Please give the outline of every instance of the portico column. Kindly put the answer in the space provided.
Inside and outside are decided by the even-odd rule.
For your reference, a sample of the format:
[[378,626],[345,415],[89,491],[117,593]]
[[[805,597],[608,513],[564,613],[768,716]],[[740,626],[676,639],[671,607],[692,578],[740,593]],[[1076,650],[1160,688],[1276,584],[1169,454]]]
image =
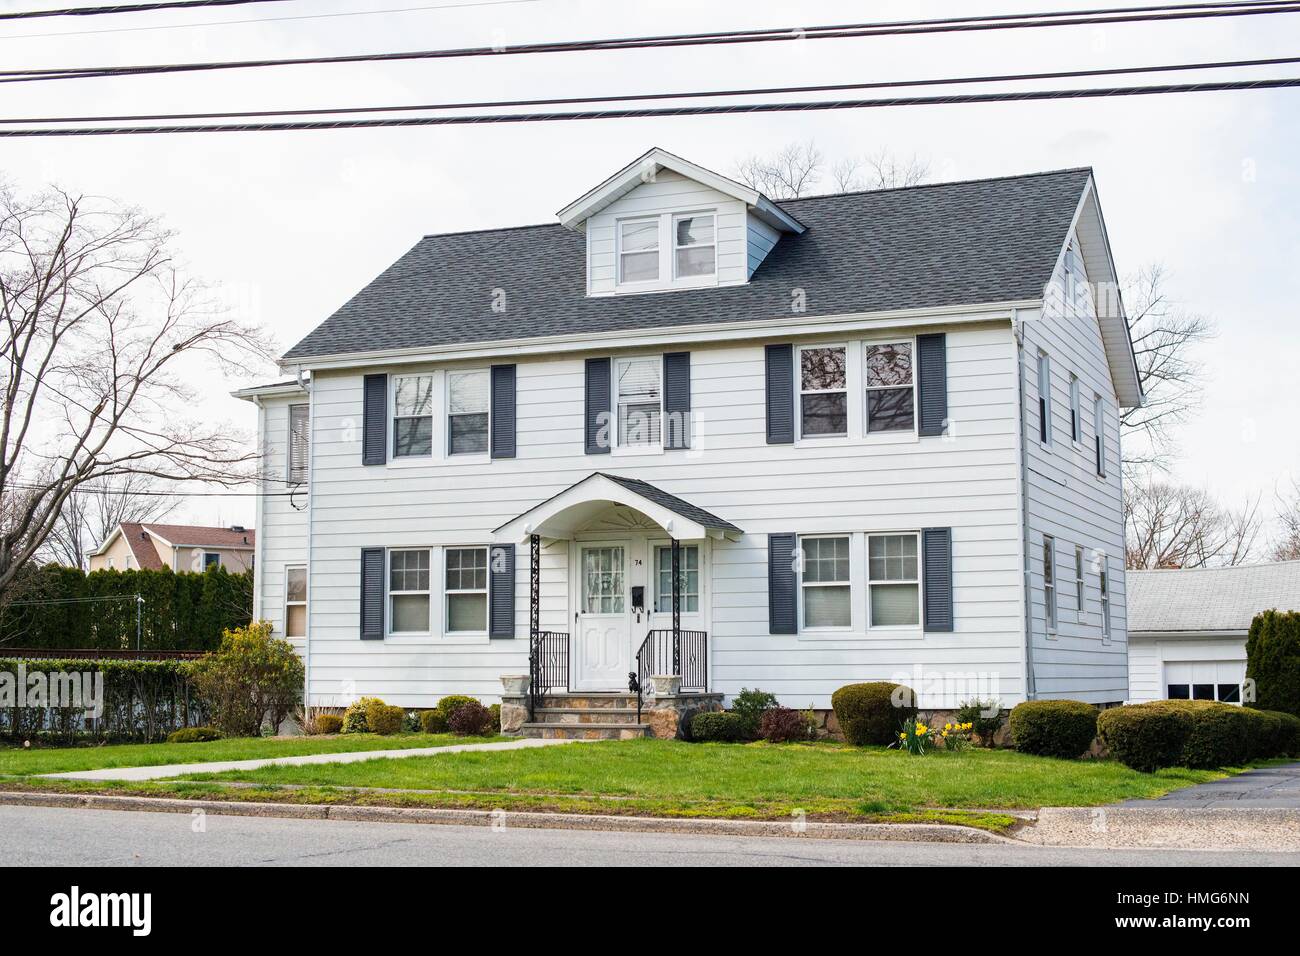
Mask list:
[[680,662],[681,605],[681,584],[680,580],[681,564],[681,555],[680,542],[677,538],[673,538],[671,544],[671,564],[672,594],[673,675],[681,675]]
[[530,534],[530,640],[535,643],[540,631],[540,534]]

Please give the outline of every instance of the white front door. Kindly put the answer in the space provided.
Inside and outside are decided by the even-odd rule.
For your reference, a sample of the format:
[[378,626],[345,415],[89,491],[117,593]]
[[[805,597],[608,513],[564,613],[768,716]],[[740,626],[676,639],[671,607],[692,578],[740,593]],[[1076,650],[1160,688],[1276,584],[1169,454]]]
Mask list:
[[578,560],[578,615],[575,677],[577,690],[626,690],[631,659],[629,614],[627,594],[627,547],[623,544],[581,545]]

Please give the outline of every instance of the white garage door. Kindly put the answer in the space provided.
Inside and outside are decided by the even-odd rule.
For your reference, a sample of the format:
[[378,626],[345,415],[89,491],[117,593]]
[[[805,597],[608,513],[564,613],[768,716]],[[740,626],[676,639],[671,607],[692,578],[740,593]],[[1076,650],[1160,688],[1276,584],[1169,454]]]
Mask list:
[[1241,686],[1245,676],[1245,661],[1208,661],[1204,662],[1165,662],[1165,693],[1169,699],[1184,699],[1215,700],[1232,703],[1241,703]]

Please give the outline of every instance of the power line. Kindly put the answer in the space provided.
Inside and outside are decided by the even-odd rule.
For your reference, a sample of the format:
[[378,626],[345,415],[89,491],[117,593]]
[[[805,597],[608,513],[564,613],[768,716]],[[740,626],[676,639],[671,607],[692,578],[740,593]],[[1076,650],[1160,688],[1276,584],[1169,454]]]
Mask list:
[[910,87],[938,86],[1080,78],[1117,75],[1228,69],[1298,64],[1300,56],[1229,61],[1137,66],[1085,70],[883,81],[820,85],[624,94],[533,99],[275,110],[83,116],[0,118],[0,125],[73,123],[150,122],[208,119],[235,119],[265,117],[432,111],[438,110],[503,108],[655,100],[808,93]]
[[81,7],[39,10],[0,12],[0,21],[75,16],[79,17],[156,11],[163,10],[247,5],[255,3],[280,3],[288,0],[164,0],[159,2],[114,5],[110,6]]
[[273,123],[232,123],[192,125],[0,129],[0,138],[21,138],[235,132],[255,132],[528,123],[704,115],[823,111],[832,110],[1104,98],[1200,92],[1274,89],[1300,87],[1300,78],[1272,78],[1267,79],[1128,87],[1000,92],[872,99],[747,104],[703,105],[571,112],[488,114],[360,119],[335,119]]
[[590,52],[687,46],[846,38],[1123,23],[1248,16],[1300,12],[1300,4],[1291,0],[1262,0],[1258,3],[1195,4],[1124,8],[1131,11],[1115,16],[1104,10],[1069,13],[1010,14],[976,18],[952,18],[796,28],[785,28],[534,43],[514,46],[480,47],[234,61],[29,69],[0,71],[0,82],[28,82],[190,72],[367,62],[382,62],[570,52]]

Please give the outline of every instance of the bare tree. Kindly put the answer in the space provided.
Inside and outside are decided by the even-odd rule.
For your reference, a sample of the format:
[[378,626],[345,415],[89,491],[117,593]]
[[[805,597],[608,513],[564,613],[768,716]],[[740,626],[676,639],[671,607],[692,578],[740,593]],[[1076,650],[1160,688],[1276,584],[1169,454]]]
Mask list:
[[1123,291],[1139,374],[1146,400],[1143,406],[1122,410],[1120,421],[1123,436],[1124,464],[1128,477],[1135,478],[1138,469],[1151,468],[1167,470],[1176,449],[1173,436],[1174,427],[1185,422],[1198,406],[1204,367],[1194,356],[1195,347],[1216,335],[1214,325],[1207,317],[1184,310],[1166,292],[1167,277],[1162,266],[1153,263],[1128,280]]
[[870,189],[881,189],[915,185],[925,181],[929,173],[929,165],[914,155],[907,159],[901,159],[885,149],[857,158],[845,158],[837,161],[827,170],[825,157],[813,140],[802,143],[790,143],[770,154],[749,156],[736,164],[735,175],[739,180],[775,200],[799,198],[811,194],[827,173],[836,191],[843,192]]
[[1272,560],[1281,561],[1300,560],[1300,480],[1292,479],[1290,488],[1287,492],[1278,494],[1279,504],[1278,523],[1280,527],[1280,536],[1273,542],[1270,554]]
[[1126,567],[1140,569],[1233,566],[1248,562],[1254,556],[1262,524],[1257,497],[1235,510],[1224,508],[1203,490],[1156,481],[1127,485],[1124,495]]
[[86,487],[116,488],[131,475],[169,482],[200,481],[230,484],[247,478],[256,454],[227,424],[194,422],[183,413],[200,405],[187,384],[202,361],[246,373],[248,362],[268,355],[268,343],[255,330],[213,308],[202,287],[181,275],[170,248],[170,237],[154,219],[137,210],[53,189],[27,198],[0,187],[0,595],[6,592],[54,529],[71,496]]
[[900,188],[918,185],[928,180],[930,170],[929,163],[914,155],[907,158],[902,158],[883,148],[874,153],[858,158],[846,158],[838,161],[832,166],[831,177],[838,191],[845,192],[849,191]]
[[46,543],[45,550],[55,562],[69,566],[85,568],[90,554],[122,523],[143,523],[159,521],[175,511],[180,503],[179,498],[168,495],[164,486],[150,476],[132,473],[123,476],[114,483],[114,487],[102,484],[80,488],[69,497]]

